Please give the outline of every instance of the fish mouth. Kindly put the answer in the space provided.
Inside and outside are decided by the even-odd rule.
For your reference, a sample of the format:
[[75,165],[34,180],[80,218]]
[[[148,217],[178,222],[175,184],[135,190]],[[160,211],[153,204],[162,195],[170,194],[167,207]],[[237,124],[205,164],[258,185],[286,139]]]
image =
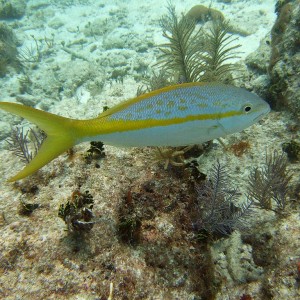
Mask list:
[[255,118],[253,120],[254,122],[258,122],[260,120],[265,116],[271,111],[270,106],[268,106],[264,111]]

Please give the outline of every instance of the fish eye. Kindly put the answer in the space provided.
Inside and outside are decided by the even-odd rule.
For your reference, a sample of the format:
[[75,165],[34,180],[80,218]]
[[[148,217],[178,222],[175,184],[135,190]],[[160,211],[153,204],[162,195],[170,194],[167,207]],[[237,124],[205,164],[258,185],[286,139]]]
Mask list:
[[249,105],[245,105],[243,109],[245,113],[249,113],[251,111],[252,107]]

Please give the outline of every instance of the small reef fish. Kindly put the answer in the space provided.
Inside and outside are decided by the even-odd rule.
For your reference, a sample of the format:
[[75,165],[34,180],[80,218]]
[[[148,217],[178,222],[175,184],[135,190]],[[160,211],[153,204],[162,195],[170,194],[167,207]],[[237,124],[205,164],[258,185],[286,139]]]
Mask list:
[[20,116],[37,125],[46,133],[47,137],[36,155],[25,168],[16,175],[8,180],[12,182],[27,177],[73,146],[82,142],[99,140],[105,144],[126,147],[163,146],[182,146],[201,143],[240,131],[255,123],[267,114],[270,110],[269,104],[256,95],[241,88],[219,83],[185,83],[166,87],[123,102],[101,113],[97,118],[86,120],[76,120],[63,117],[19,104],[6,102],[0,102],[0,109]]

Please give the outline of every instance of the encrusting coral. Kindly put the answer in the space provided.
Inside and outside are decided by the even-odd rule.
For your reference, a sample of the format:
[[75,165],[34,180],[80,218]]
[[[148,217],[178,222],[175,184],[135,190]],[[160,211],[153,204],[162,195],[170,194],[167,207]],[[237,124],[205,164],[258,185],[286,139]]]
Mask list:
[[193,19],[197,22],[205,22],[211,20],[218,21],[222,21],[225,19],[224,18],[223,14],[219,11],[215,9],[210,8],[203,5],[195,5],[187,12],[186,16]]

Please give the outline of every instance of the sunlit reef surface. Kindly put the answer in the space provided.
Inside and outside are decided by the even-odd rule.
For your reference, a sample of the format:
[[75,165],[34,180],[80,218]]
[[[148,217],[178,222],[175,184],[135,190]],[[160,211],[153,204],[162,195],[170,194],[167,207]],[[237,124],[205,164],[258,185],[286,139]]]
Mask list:
[[[238,188],[230,213],[238,212],[247,199],[248,177],[255,167],[264,167],[267,153],[282,152],[282,142],[299,141],[298,126],[289,113],[278,109],[256,124],[242,132],[223,139],[226,149],[217,141],[188,151],[163,149],[159,155],[154,148],[118,148],[85,143],[75,147],[55,160],[31,177],[12,184],[5,181],[24,167],[24,162],[14,154],[5,139],[10,136],[11,126],[21,125],[27,131],[29,123],[0,111],[0,162],[1,181],[0,206],[0,298],[11,299],[268,299],[296,299],[299,295],[299,175],[299,165],[297,154],[287,162],[287,169],[293,176],[289,183],[285,210],[278,209],[273,200],[271,209],[255,208],[243,222],[243,226],[226,236],[215,232],[197,231],[202,224],[198,217],[206,209],[206,204],[199,206],[199,187],[214,176],[213,166],[219,162],[229,183],[224,195],[231,195],[234,189]],[[157,45],[165,42],[159,23],[160,17],[167,12],[167,4],[160,1],[79,1],[11,1],[13,9],[0,3],[1,31],[10,43],[0,44],[0,51],[6,51],[6,60],[0,60],[1,100],[14,101],[68,117],[79,118],[90,118],[124,100],[134,97],[146,74],[150,74],[158,54]],[[225,19],[230,20],[242,49],[239,60],[242,71],[234,83],[256,91],[266,99],[265,87],[268,81],[266,69],[270,40],[269,33],[275,21],[275,1],[213,1],[212,7],[222,12]],[[188,11],[199,1],[173,1],[178,15]],[[185,169],[183,158],[193,162]],[[210,6],[211,1],[201,1],[202,5]],[[203,22],[204,29],[209,27],[209,22]],[[255,52],[263,38],[259,52]],[[198,163],[200,172],[193,167]]]

